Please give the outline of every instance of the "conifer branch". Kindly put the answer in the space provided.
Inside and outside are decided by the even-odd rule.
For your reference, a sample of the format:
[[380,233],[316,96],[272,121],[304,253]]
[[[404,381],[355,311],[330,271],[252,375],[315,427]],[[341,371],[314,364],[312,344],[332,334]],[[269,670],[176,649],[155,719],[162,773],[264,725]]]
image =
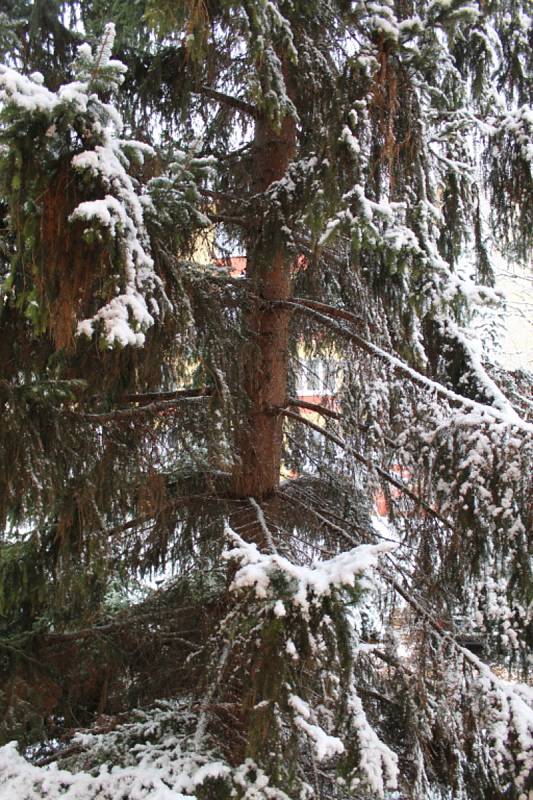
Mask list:
[[247,201],[234,195],[223,192],[200,188],[199,191],[203,196],[216,200],[224,201],[230,203],[237,203],[241,204]]
[[123,396],[122,401],[127,402],[144,404],[156,401],[162,401],[176,399],[176,400],[209,396],[212,394],[212,387],[206,385],[206,387],[191,389],[181,389],[173,391],[161,392],[151,392],[135,394],[128,394]]
[[203,85],[196,91],[222,104],[253,117],[254,119],[258,117],[259,113],[256,107],[249,103],[243,100],[219,91],[210,87]]
[[247,142],[247,143],[233,150],[223,153],[215,151],[214,150],[212,154],[216,157],[218,161],[231,160],[235,158],[239,158],[241,156],[253,147],[253,142]]
[[256,514],[257,521],[264,536],[266,542],[271,552],[277,555],[277,549],[274,543],[271,531],[268,527],[262,508],[252,496],[248,498],[250,504],[254,510]]
[[324,405],[302,400],[297,398],[288,398],[288,406],[302,408],[336,420],[341,419],[341,414]]
[[242,217],[223,214],[214,214],[210,213],[209,216],[210,221],[214,223],[230,224],[237,225],[243,228],[247,228],[250,227],[250,221]]
[[[334,513],[329,507],[323,515],[313,507],[313,504],[318,502],[316,498],[311,498],[305,493],[305,501],[294,496],[293,492],[288,492],[284,490],[280,490],[281,494],[290,502],[299,506],[312,514],[317,519],[333,531],[339,533],[343,536],[352,544],[356,543],[353,537],[342,527],[336,523],[341,522],[346,525],[347,521],[342,517]],[[379,533],[374,530],[372,535],[383,541],[394,542],[396,541]],[[363,534],[363,529],[350,521],[350,526]],[[337,522],[332,521],[337,519]],[[410,545],[405,546],[410,547]]]
[[320,302],[304,298],[295,298],[291,301],[299,305],[299,306],[325,314],[335,319],[345,320],[357,325],[363,322],[362,317],[356,315],[351,312]]
[[[40,759],[35,762],[35,766],[40,767],[44,767],[69,756],[81,753],[84,749],[81,744],[74,744],[56,751],[55,753]],[[90,733],[98,733],[98,730],[94,729]],[[108,732],[108,727],[103,731],[99,732]]]
[[[451,631],[443,629],[442,625],[435,619],[431,612],[424,608],[419,601],[412,596],[395,578],[382,567],[379,567],[379,572],[395,590],[415,612],[418,616],[424,619],[437,637],[451,644],[454,648],[471,667],[477,671],[484,672],[489,679],[492,685],[497,688],[501,687],[500,679],[492,671],[489,667],[478,659],[477,656],[459,643]],[[388,555],[387,558],[395,566],[393,561]],[[513,691],[505,686],[506,691]]]
[[151,402],[132,408],[120,409],[110,412],[98,414],[99,413],[90,413],[76,414],[76,416],[80,416],[85,420],[93,424],[102,424],[114,421],[123,421],[133,417],[142,416],[169,410],[178,406],[183,403],[190,403],[200,401],[206,399],[209,395],[205,393],[193,396],[186,396],[176,397],[172,399]]
[[105,27],[102,39],[99,46],[94,65],[91,77],[94,81],[102,67],[105,67],[109,61],[111,54],[115,38],[115,29],[114,24],[108,23]]
[[[457,642],[449,631],[443,630],[442,625],[437,622],[429,611],[422,606],[420,602],[413,597],[387,570],[382,567],[378,567],[380,573],[391,586],[414,611],[427,622],[432,629],[440,638],[444,638],[451,642],[468,659],[471,654]],[[326,524],[336,531],[342,534],[351,545],[356,546],[360,543],[343,527],[337,525],[314,509],[304,506]],[[380,651],[373,651],[376,655],[389,663],[393,663],[390,659],[384,658],[385,654]],[[385,557],[396,569],[397,567],[391,555],[387,554]],[[302,504],[288,493],[282,493],[291,501]],[[395,662],[395,667],[400,665]],[[313,427],[320,429],[318,425]],[[441,517],[439,521],[443,521]]]
[[[289,398],[287,404],[289,406],[306,409],[322,416],[337,420],[342,419],[344,415],[337,411],[324,405],[302,400],[298,398]],[[383,438],[386,443],[393,448],[397,447],[396,443],[385,435]],[[368,431],[368,426],[355,422],[353,424],[360,430],[364,432]]]
[[438,397],[448,401],[452,406],[465,408],[479,413],[484,417],[490,417],[485,421],[495,421],[506,424],[529,434],[533,433],[533,424],[527,422],[520,418],[516,412],[511,417],[498,409],[470,399],[458,394],[412,368],[398,357],[369,342],[352,330],[335,321],[334,317],[339,317],[354,322],[359,320],[356,316],[344,311],[326,306],[327,312],[317,310],[310,305],[308,301],[296,299],[288,301],[275,301],[272,305],[281,306],[297,310],[306,315],[313,317],[352,342],[363,351],[389,364],[396,373],[401,375],[420,387],[433,393]]
[[336,435],[317,424],[295,412],[285,409],[279,409],[278,411],[288,417],[295,419],[316,431],[336,444],[370,470],[375,470],[379,476],[399,490],[429,514],[448,528],[453,529],[451,523],[447,520],[435,509],[410,489],[407,486],[381,467],[373,463],[351,447]]

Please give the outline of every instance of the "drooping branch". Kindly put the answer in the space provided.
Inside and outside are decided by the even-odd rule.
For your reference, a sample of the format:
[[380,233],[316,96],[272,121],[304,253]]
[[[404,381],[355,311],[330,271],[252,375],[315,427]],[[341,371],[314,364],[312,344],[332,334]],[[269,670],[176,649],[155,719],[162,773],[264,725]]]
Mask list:
[[[226,498],[219,494],[205,493],[191,494],[171,498],[171,500],[155,508],[112,528],[101,529],[105,534],[106,538],[127,532],[151,521],[156,522],[161,515],[182,506],[191,505],[202,502],[204,503],[222,500],[225,502],[230,502],[230,498]],[[170,481],[168,487],[173,486]]]
[[[324,405],[302,400],[298,398],[288,398],[287,406],[302,408],[332,419],[339,420],[343,418],[343,414],[329,407]],[[393,448],[397,447],[396,443],[388,437],[384,436],[384,441]],[[357,428],[363,432],[368,430],[368,426],[360,423],[354,422]]]
[[279,302],[275,305],[282,305],[314,318],[351,341],[363,351],[389,364],[397,374],[401,375],[417,385],[434,393],[437,397],[447,400],[452,406],[465,408],[479,413],[482,417],[481,421],[494,421],[511,426],[529,434],[533,434],[533,424],[524,421],[509,404],[505,412],[462,396],[420,373],[408,365],[395,355],[389,353],[378,346],[366,340],[354,331],[334,319],[339,316],[348,321],[355,322],[360,321],[356,316],[344,311],[320,304],[323,308],[319,311],[309,305],[309,301],[296,299],[288,301]]
[[[401,583],[384,567],[380,566],[378,570],[387,583],[394,589],[419,617],[423,618],[438,637],[447,640],[465,656],[471,663],[475,663],[479,659],[470,659],[471,654],[457,642],[451,632],[443,629],[442,625],[433,617],[432,613],[423,606],[420,601],[413,597]],[[289,493],[283,492],[284,496],[292,502],[302,505],[322,522],[333,530],[339,533],[353,546],[357,546],[361,543],[346,530],[346,520],[342,520],[343,526],[337,524],[307,504],[303,503]],[[398,567],[390,553],[384,556],[397,571]],[[319,426],[312,426],[319,430]],[[375,653],[380,657],[381,653]]]
[[362,323],[362,318],[344,309],[340,309],[324,303],[304,298],[296,298],[292,301],[300,306],[325,314],[333,318],[338,319],[345,320],[355,324]]
[[364,456],[360,453],[352,448],[345,442],[336,435],[317,424],[295,412],[285,409],[277,410],[284,415],[297,420],[316,431],[336,444],[370,470],[375,470],[379,476],[407,496],[421,508],[448,528],[452,529],[452,524],[435,509],[390,473],[379,466],[372,463]]
[[[329,508],[324,514],[320,513],[313,505],[313,501],[309,502],[306,495],[305,502],[297,497],[295,497],[293,492],[289,492],[283,489],[279,489],[280,493],[291,503],[298,505],[308,513],[310,513],[318,520],[331,530],[342,535],[352,544],[357,544],[354,538],[337,522],[341,522],[346,526],[346,520],[332,512]],[[392,542],[396,541],[379,533],[374,530],[372,535],[384,541]],[[349,525],[360,533],[363,533],[363,529],[350,521]],[[368,536],[366,536],[364,541],[368,540]]]

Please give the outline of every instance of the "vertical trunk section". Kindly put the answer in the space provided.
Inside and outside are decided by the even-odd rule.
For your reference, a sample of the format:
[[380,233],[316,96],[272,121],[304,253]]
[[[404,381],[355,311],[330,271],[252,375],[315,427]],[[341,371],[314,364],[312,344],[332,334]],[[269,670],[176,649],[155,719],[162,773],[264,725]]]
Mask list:
[[[251,234],[247,254],[247,276],[251,283],[252,291],[257,298],[244,320],[249,343],[245,357],[245,389],[249,399],[249,412],[241,430],[237,432],[237,449],[240,459],[234,474],[234,493],[239,497],[265,498],[274,493],[279,483],[282,443],[282,417],[272,412],[273,407],[285,405],[287,393],[288,342],[290,313],[287,309],[269,307],[269,301],[290,299],[291,289],[290,263],[279,235],[279,225],[268,221],[267,209],[260,208],[256,225]],[[296,130],[294,119],[286,117],[278,130],[265,118],[258,118],[256,125],[254,148],[254,191],[260,197],[272,183],[282,179],[295,152]]]

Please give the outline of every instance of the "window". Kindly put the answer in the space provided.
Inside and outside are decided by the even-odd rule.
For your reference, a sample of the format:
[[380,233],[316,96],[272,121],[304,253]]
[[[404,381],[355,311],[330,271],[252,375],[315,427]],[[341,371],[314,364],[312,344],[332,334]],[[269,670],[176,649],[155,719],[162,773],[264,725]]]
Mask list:
[[331,395],[335,393],[339,387],[342,367],[342,363],[331,359],[309,358],[301,361],[297,379],[297,395],[302,396],[309,395],[318,396]]

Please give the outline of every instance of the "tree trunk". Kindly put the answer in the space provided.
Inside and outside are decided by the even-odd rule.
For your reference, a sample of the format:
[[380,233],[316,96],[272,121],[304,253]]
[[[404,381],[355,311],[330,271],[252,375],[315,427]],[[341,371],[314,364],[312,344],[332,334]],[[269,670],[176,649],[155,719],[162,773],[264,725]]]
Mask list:
[[[291,293],[290,261],[279,235],[279,219],[274,222],[268,219],[268,208],[260,207],[256,225],[251,234],[247,251],[247,273],[254,295],[258,298],[246,315],[244,323],[249,344],[245,356],[245,389],[249,399],[248,415],[237,435],[237,449],[240,459],[234,473],[234,493],[239,497],[265,498],[274,493],[279,485],[281,459],[283,418],[272,410],[285,404],[287,395],[287,371],[290,310],[269,307],[269,301],[287,300]],[[253,179],[255,195],[262,197],[271,184],[283,178],[296,147],[296,128],[294,120],[287,116],[278,130],[264,117],[260,117],[256,124],[254,147],[254,170]]]

